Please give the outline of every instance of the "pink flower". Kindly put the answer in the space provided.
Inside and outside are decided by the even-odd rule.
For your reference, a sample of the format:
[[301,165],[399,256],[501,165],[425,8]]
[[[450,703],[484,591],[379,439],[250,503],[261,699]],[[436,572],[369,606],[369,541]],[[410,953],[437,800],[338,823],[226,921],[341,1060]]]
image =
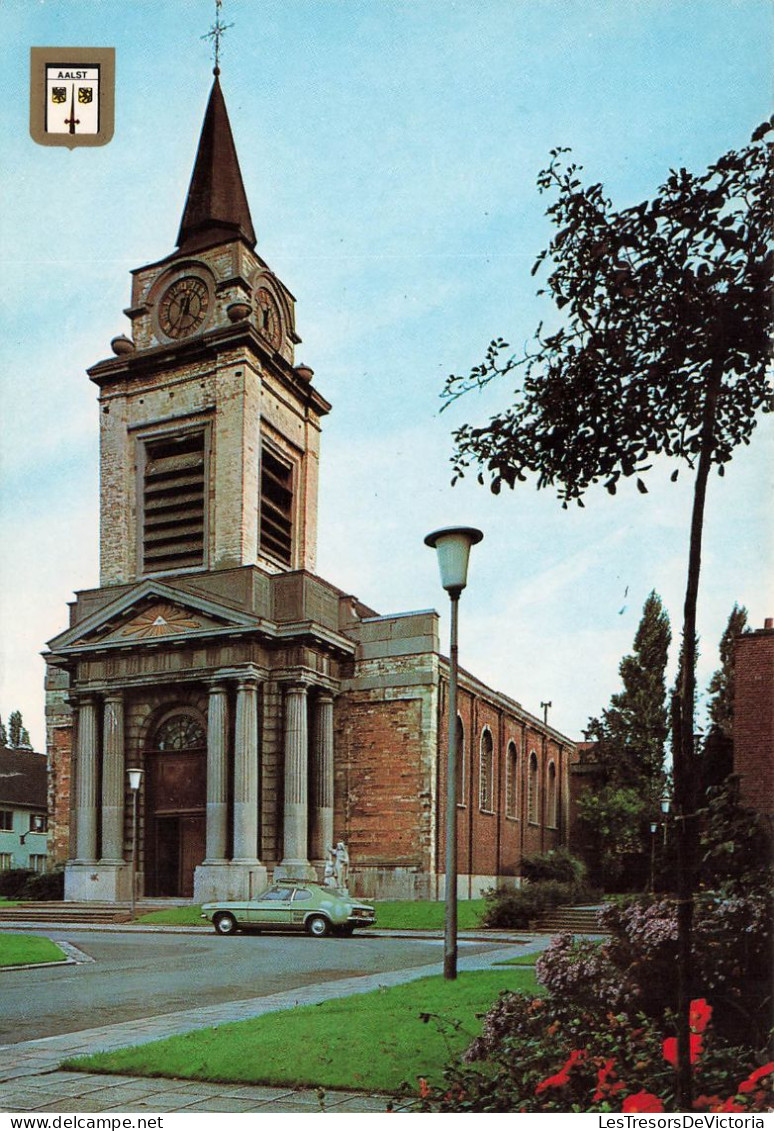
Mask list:
[[623,1113],[648,1113],[661,1112],[664,1110],[660,1099],[651,1093],[640,1091],[641,1092],[629,1096],[623,1101],[622,1110]]

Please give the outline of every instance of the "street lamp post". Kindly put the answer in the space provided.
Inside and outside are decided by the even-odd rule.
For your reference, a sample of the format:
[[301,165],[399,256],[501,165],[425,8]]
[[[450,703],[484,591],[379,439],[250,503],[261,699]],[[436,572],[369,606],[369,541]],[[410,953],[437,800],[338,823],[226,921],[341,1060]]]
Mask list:
[[135,918],[136,896],[137,850],[138,806],[138,796],[142,778],[144,771],[139,768],[129,768],[127,772],[133,800],[132,849],[131,872],[131,919]]
[[467,582],[467,571],[470,547],[483,539],[482,531],[469,527],[452,527],[433,532],[425,538],[424,543],[437,551],[442,586],[449,593],[451,609],[447,776],[446,817],[445,927],[444,936],[444,978],[457,979],[457,790],[456,775],[457,753],[457,689],[458,667],[458,599]]
[[652,894],[655,889],[655,843],[658,824],[656,821],[650,821],[651,842],[650,865],[650,882],[649,889]]
[[670,807],[670,801],[668,795],[664,794],[661,798],[660,803],[661,808],[664,832],[663,835],[664,848],[666,849],[667,839],[668,816]]

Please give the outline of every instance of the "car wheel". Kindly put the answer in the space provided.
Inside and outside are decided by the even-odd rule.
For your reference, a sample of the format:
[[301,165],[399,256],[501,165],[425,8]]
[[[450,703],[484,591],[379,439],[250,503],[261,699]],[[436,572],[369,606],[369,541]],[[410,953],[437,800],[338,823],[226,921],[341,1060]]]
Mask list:
[[238,928],[236,920],[232,914],[228,913],[223,913],[216,915],[213,921],[215,931],[221,935],[230,935],[235,934]]
[[307,932],[314,937],[321,938],[329,934],[331,929],[329,921],[323,916],[319,915],[312,915],[305,924]]

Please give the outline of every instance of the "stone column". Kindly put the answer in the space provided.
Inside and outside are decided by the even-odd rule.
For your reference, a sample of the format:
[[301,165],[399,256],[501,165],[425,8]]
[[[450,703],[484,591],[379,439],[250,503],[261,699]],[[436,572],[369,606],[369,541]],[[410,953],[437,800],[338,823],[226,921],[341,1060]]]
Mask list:
[[124,838],[125,771],[124,734],[124,706],[121,692],[107,694],[104,701],[103,731],[102,808],[102,840],[101,859],[104,863],[123,864]]
[[308,823],[308,754],[307,687],[304,683],[287,684],[285,699],[284,727],[284,799],[283,822],[283,860],[275,871],[275,877],[286,877],[314,879],[316,874],[307,857]]
[[254,678],[243,678],[238,681],[235,723],[234,800],[234,844],[233,863],[238,864],[258,864],[258,743],[257,684]]
[[228,802],[228,767],[227,763],[228,715],[227,692],[224,684],[217,683],[210,685],[208,715],[207,752],[206,864],[224,863],[226,855]]
[[91,696],[85,696],[79,700],[77,747],[76,799],[76,863],[96,863],[97,835],[97,784],[98,736],[97,699]]
[[311,815],[311,858],[318,862],[325,858],[330,848],[334,847],[333,833],[334,778],[333,699],[333,695],[326,689],[318,693],[315,703],[315,720],[312,749],[312,771],[313,793]]

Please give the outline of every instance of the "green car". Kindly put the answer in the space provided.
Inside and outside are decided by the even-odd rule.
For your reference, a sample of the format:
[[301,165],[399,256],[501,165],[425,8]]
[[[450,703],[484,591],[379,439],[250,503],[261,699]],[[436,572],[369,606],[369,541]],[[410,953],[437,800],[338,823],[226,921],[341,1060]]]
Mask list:
[[202,918],[212,921],[216,932],[222,935],[231,935],[240,930],[278,930],[282,931],[303,930],[315,937],[321,938],[331,934],[350,936],[356,927],[368,927],[376,921],[375,911],[372,906],[354,901],[346,891],[310,882],[285,880],[275,883],[255,899],[241,902],[233,901],[205,904],[202,908]]

